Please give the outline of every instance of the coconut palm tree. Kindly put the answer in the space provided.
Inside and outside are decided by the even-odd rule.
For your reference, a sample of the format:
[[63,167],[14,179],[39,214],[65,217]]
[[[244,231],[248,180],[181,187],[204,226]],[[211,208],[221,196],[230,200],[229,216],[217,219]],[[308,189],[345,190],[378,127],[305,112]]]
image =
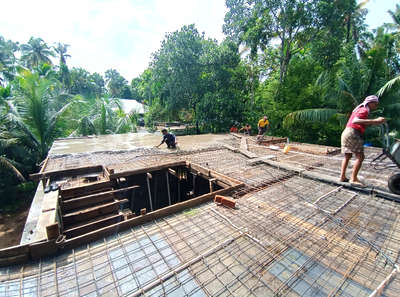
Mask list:
[[26,66],[32,69],[38,66],[43,63],[52,64],[50,57],[55,57],[54,53],[48,45],[41,38],[37,38],[31,37],[27,44],[22,44],[20,48],[22,52],[21,60],[25,62]]
[[11,81],[14,77],[15,71],[15,65],[16,59],[14,53],[14,52],[18,50],[18,44],[15,43],[9,40],[7,42],[1,35],[0,38],[0,86],[6,84],[7,81]]
[[15,91],[15,97],[7,102],[8,111],[6,115],[8,126],[19,133],[18,137],[21,142],[33,152],[37,154],[39,159],[44,159],[53,141],[57,136],[57,125],[61,117],[67,109],[71,106],[72,102],[67,103],[58,109],[58,102],[57,97],[60,96],[59,89],[54,81],[45,79],[37,73],[32,73],[27,70],[21,70],[17,79],[18,84]]
[[54,45],[53,47],[55,51],[58,55],[59,57],[59,61],[60,65],[62,64],[66,64],[66,58],[72,57],[70,55],[66,53],[68,48],[71,45],[61,43],[57,42],[55,47]]
[[[389,10],[388,13],[392,16],[393,22],[394,23],[390,23],[384,24],[386,25],[384,26],[394,32],[392,33],[397,39],[398,44],[400,45],[400,5],[396,3],[396,10],[394,11]],[[387,82],[378,92],[378,96],[382,96],[383,94],[389,90],[396,84],[400,81],[400,74]],[[400,53],[400,49],[398,46],[397,51],[399,55]]]
[[136,125],[137,115],[134,113],[127,114],[123,111],[121,103],[119,99],[113,98],[103,97],[88,101],[83,104],[82,109],[87,109],[87,114],[83,117],[79,119],[77,128],[73,133],[73,135],[84,135],[82,136],[97,134],[108,134],[132,132],[136,131]]

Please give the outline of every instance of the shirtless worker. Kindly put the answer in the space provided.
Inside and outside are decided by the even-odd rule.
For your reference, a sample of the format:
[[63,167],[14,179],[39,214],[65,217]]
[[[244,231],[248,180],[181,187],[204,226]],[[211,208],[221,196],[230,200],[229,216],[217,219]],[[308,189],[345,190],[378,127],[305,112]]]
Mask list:
[[340,182],[349,182],[346,176],[346,170],[353,153],[355,154],[356,160],[353,166],[350,182],[353,185],[361,187],[365,187],[365,185],[359,180],[357,176],[364,159],[364,137],[363,137],[366,127],[372,125],[378,125],[385,122],[385,118],[381,117],[374,119],[368,119],[368,116],[371,110],[375,110],[378,106],[379,102],[378,96],[372,95],[365,98],[365,100],[353,110],[351,115],[341,136],[341,150],[344,155],[344,158],[342,162],[341,169]]
[[161,131],[163,135],[163,138],[160,144],[154,147],[156,147],[157,148],[165,142],[166,143],[168,148],[173,149],[175,149],[177,143],[175,135],[168,133],[167,129],[164,129]]

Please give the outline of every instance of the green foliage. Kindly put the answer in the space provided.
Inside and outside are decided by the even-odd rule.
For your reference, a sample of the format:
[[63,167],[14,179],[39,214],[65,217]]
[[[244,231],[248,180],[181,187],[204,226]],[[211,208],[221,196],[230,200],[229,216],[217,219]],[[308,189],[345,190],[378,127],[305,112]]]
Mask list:
[[147,75],[148,80],[147,87],[143,87],[144,78],[134,81],[136,90],[147,90],[147,94],[154,94],[152,99],[147,97],[144,101],[150,103],[150,110],[145,122],[150,123],[155,120],[164,120],[179,119],[186,122],[191,121],[196,124],[197,130],[222,131],[235,120],[241,119],[244,108],[244,99],[247,95],[245,67],[241,64],[237,46],[232,42],[227,41],[219,46],[215,40],[206,40],[193,25],[183,27],[178,31],[167,34],[159,51],[153,54],[151,73]]
[[325,66],[330,66],[339,58],[340,43],[345,31],[342,25],[351,12],[355,10],[355,0],[339,1],[328,1],[315,0],[311,1],[301,0],[266,1],[256,0],[225,0],[228,11],[225,17],[224,32],[239,44],[244,44],[250,48],[252,57],[256,56],[259,49],[263,50],[274,47],[273,41],[279,40],[279,49],[278,54],[280,66],[280,81],[283,82],[286,76],[291,58],[313,40],[315,52]]
[[[223,29],[228,37],[223,43],[207,38],[192,25],[183,26],[180,30],[166,34],[160,48],[153,55],[148,69],[129,83],[114,69],[107,70],[104,77],[81,68],[67,68],[68,45],[59,42],[50,48],[41,38],[33,38],[21,45],[0,36],[0,197],[7,199],[30,193],[34,185],[21,182],[30,173],[37,171],[37,166],[46,155],[55,138],[68,136],[135,132],[138,114],[125,114],[117,98],[133,98],[147,105],[148,110],[144,116],[146,124],[151,132],[156,121],[181,121],[201,132],[226,132],[234,122],[248,123],[256,129],[258,120],[264,115],[268,115],[271,124],[270,135],[288,136],[292,140],[332,145],[339,145],[341,132],[353,108],[367,96],[376,93],[380,96],[380,107],[371,115],[388,117],[392,135],[400,135],[400,90],[398,82],[400,75],[400,6],[396,5],[390,13],[394,21],[372,32],[368,31],[365,22],[366,11],[363,7],[367,1],[291,0],[226,0],[227,12]],[[380,145],[377,129],[367,129],[366,137],[376,145]],[[53,65],[50,57],[57,57],[58,65]]]
[[110,69],[105,72],[105,76],[107,84],[108,89],[111,97],[117,98],[130,99],[132,98],[132,95],[129,86],[127,85],[127,81],[114,69]]
[[70,71],[71,83],[69,90],[71,94],[78,94],[83,96],[86,98],[91,98],[100,97],[105,94],[105,83],[103,78],[100,74],[96,73],[91,74],[83,68],[74,68]]
[[52,64],[50,57],[54,57],[55,55],[51,49],[41,38],[37,38],[31,37],[27,44],[21,44],[21,50],[22,52],[21,59],[25,64],[28,68],[32,69],[39,66],[44,63]]

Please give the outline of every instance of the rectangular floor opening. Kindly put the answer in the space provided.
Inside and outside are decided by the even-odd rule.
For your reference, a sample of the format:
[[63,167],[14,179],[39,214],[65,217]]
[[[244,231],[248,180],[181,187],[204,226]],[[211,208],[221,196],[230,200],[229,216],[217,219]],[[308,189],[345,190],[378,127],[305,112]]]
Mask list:
[[186,166],[177,166],[164,170],[160,170],[132,175],[118,179],[117,187],[124,188],[138,186],[137,188],[132,189],[126,198],[128,202],[123,204],[123,208],[128,208],[136,215],[140,215],[141,210],[146,209],[147,212],[157,210],[177,203],[186,201],[223,188],[217,184],[215,178],[205,176],[197,172]]

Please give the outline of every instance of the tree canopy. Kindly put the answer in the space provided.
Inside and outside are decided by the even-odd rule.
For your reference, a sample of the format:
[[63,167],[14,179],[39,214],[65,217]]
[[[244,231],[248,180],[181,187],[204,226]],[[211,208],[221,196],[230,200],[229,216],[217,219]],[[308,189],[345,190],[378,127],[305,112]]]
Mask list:
[[[50,45],[38,37],[32,37],[25,43],[0,38],[0,197],[10,197],[18,191],[29,173],[35,172],[54,141],[58,137],[131,132],[136,131],[137,114],[123,112],[120,99],[135,99],[147,105],[148,109],[144,117],[148,127],[159,121],[179,121],[197,128],[192,132],[227,132],[232,124],[249,124],[256,128],[258,119],[267,114],[271,123],[270,135],[286,136],[293,140],[339,146],[341,131],[353,108],[369,95],[378,93],[381,104],[375,114],[388,118],[392,135],[400,139],[400,30],[400,5],[396,5],[388,12],[393,20],[371,31],[365,22],[365,1],[347,0],[226,0],[227,12],[222,26],[227,38],[219,42],[198,31],[195,25],[188,24],[173,32],[167,32],[158,50],[153,53],[148,67],[138,76],[129,81],[113,67],[102,73],[92,73],[82,67],[69,68],[71,46],[60,42]],[[366,136],[369,142],[379,146],[379,138],[376,130],[370,128]]]

